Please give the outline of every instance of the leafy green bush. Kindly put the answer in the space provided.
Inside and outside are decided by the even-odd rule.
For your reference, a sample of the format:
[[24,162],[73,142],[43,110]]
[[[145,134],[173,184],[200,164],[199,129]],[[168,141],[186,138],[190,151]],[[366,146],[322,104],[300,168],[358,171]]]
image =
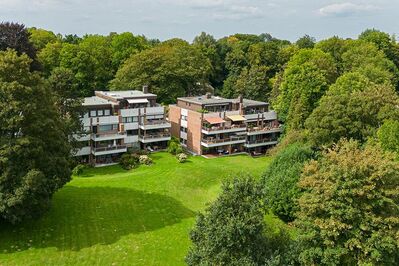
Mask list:
[[176,157],[179,162],[179,163],[183,163],[187,160],[188,156],[184,153],[179,153]]
[[72,171],[73,175],[78,176],[80,176],[83,172],[86,167],[86,165],[80,164],[78,164]]
[[301,194],[301,192],[297,185],[299,179],[303,168],[304,164],[314,156],[314,153],[309,146],[299,143],[295,143],[288,146],[283,150],[280,151],[273,160],[262,177],[264,188],[266,205],[271,209],[271,211],[281,219],[287,222],[295,219],[295,214],[298,209],[297,200]]
[[174,155],[179,154],[183,152],[183,149],[178,139],[174,137],[172,137],[170,141],[168,143],[168,147],[167,151],[172,154]]
[[139,158],[139,156],[135,154],[126,153],[122,155],[120,160],[120,164],[124,169],[129,170],[138,167],[140,163]]
[[140,164],[149,165],[151,165],[153,161],[152,160],[149,156],[145,155],[141,155],[140,154],[139,159]]

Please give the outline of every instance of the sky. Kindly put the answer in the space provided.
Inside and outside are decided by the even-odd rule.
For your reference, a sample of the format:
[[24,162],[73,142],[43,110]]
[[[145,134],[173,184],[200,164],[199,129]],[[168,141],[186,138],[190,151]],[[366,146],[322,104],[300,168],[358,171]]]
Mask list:
[[22,23],[29,27],[35,27],[47,29],[62,34],[107,34],[111,32],[123,32],[127,31],[153,38],[164,40],[177,37],[190,41],[203,30],[219,38],[236,33],[249,33],[254,34],[269,33],[278,38],[294,41],[305,34],[312,36],[319,40],[336,35],[345,38],[354,38],[366,28],[375,28],[399,36],[399,21],[398,17],[399,5],[399,0],[353,0],[349,1],[329,0],[112,0],[0,0],[0,21],[10,21]]

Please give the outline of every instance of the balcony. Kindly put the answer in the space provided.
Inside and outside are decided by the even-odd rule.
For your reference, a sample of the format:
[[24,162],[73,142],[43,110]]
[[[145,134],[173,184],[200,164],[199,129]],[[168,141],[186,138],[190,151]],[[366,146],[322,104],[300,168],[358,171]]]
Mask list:
[[243,145],[247,148],[252,148],[266,146],[270,146],[278,144],[278,142],[277,140],[269,139],[261,139],[263,140],[258,140],[248,141]]
[[126,133],[127,132],[109,132],[111,133],[106,133],[92,134],[92,140],[97,141],[115,140],[119,139],[123,139],[127,136]]
[[206,128],[204,126],[202,129],[202,133],[207,135],[224,133],[235,132],[245,131],[246,129],[246,125],[244,124],[237,124],[239,125],[223,126],[214,126]]
[[80,156],[89,155],[91,152],[91,147],[87,146],[85,147],[83,147],[78,150],[72,154],[74,155],[72,156]]
[[91,120],[91,125],[95,126],[96,125],[101,125],[118,124],[119,122],[119,116],[105,116],[101,117],[92,117]]
[[97,147],[92,149],[92,153],[96,156],[103,155],[111,154],[122,153],[127,152],[127,146],[125,145],[114,145],[116,146],[101,147]]
[[212,139],[214,138],[202,139],[201,141],[201,145],[208,148],[212,147],[216,147],[228,145],[238,144],[245,143],[246,141],[246,136],[232,136],[232,137],[224,139]]
[[171,127],[171,124],[165,120],[155,120],[153,121],[146,121],[142,124],[139,125],[140,128],[144,130],[158,129],[169,128]]
[[272,127],[268,126],[266,127],[258,127],[248,128],[247,133],[249,136],[252,135],[256,135],[272,133],[277,133],[282,132],[282,128],[280,126]]
[[171,138],[171,134],[169,133],[162,133],[158,134],[150,134],[143,136],[139,136],[139,141],[143,143],[150,143],[164,141],[169,141]]

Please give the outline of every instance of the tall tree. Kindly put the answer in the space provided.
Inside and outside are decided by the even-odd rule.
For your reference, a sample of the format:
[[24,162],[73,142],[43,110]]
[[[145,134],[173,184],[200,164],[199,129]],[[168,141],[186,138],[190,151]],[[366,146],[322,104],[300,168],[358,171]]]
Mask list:
[[60,40],[59,39],[52,31],[41,29],[40,29],[33,27],[34,28],[29,28],[28,32],[30,33],[29,39],[34,46],[37,51],[39,51],[45,47],[48,43],[54,43]]
[[315,158],[315,154],[312,150],[309,145],[301,143],[295,143],[288,146],[276,155],[264,174],[263,173],[262,181],[264,188],[264,195],[266,204],[272,212],[285,222],[289,222],[294,220],[298,209],[298,205],[297,201],[301,194],[301,191],[297,185],[305,163],[309,161],[310,159]]
[[36,60],[36,50],[34,46],[30,41],[30,34],[24,25],[22,24],[6,22],[2,22],[0,25],[0,51],[4,51],[8,49],[12,49],[17,51],[18,55],[26,54],[32,59],[31,68],[32,70],[36,70],[40,69],[40,64]]
[[49,205],[51,197],[54,192],[70,180],[70,164],[71,148],[65,129],[64,124],[55,106],[51,91],[43,80],[37,73],[31,73],[29,69],[32,60],[25,54],[18,56],[14,50],[0,51],[0,182],[0,217],[10,222],[16,222],[27,217],[34,217],[43,213]]
[[399,155],[399,121],[395,120],[386,120],[382,126],[378,129],[377,136],[382,148],[389,151],[395,152]]
[[211,68],[209,59],[201,53],[199,49],[190,45],[186,42],[178,39],[173,39],[159,45],[141,52],[130,57],[118,71],[114,79],[111,83],[111,88],[124,90],[129,89],[137,89],[144,85],[149,85],[152,92],[156,93],[161,101],[165,103],[174,103],[177,97],[189,95],[197,95],[204,92],[205,85],[208,81]]
[[315,38],[310,36],[306,34],[307,35],[305,35],[297,40],[296,43],[297,46],[301,49],[313,48],[314,47],[316,43],[316,39]]
[[186,258],[186,262],[191,265],[264,265],[272,260],[280,252],[286,251],[288,239],[283,237],[276,239],[266,234],[267,230],[263,222],[264,212],[264,208],[262,205],[262,193],[259,184],[253,179],[249,177],[242,177],[226,182],[222,185],[222,191],[216,201],[206,210],[205,214],[199,214],[195,227],[190,234],[193,245]]
[[312,161],[306,165],[299,184],[305,191],[299,200],[300,210],[295,224],[301,229],[301,241],[303,250],[299,257],[302,264],[307,265],[397,265],[399,261],[399,244],[398,239],[399,217],[399,207],[398,203],[399,191],[399,163],[394,160],[393,154],[384,153],[380,148],[373,146],[368,146],[364,149],[360,148],[357,142],[351,141],[342,141],[334,148],[324,153],[323,157],[317,161]]
[[359,73],[347,73],[339,78],[336,83],[331,87],[326,95],[321,100],[319,106],[315,109],[306,122],[306,126],[309,140],[313,145],[318,146],[326,145],[329,146],[336,142],[343,137],[352,138],[364,142],[369,137],[374,135],[379,127],[385,119],[399,119],[399,110],[397,107],[399,104],[399,98],[392,86],[388,85],[379,85],[375,84]]

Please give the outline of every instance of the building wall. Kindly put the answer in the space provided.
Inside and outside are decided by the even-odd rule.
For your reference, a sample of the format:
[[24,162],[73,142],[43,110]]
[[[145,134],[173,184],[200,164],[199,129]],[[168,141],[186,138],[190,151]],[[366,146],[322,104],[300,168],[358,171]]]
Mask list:
[[177,104],[175,104],[179,107],[189,110],[196,111],[200,111],[202,109],[202,105],[188,102],[180,100],[177,100]]
[[174,105],[170,105],[169,110],[169,121],[171,124],[171,135],[179,139],[180,137],[180,122],[181,112],[181,108]]
[[189,149],[198,154],[202,154],[201,146],[202,126],[202,113],[197,112],[189,110],[188,111],[188,115],[187,122],[188,126],[187,135],[187,145]]

